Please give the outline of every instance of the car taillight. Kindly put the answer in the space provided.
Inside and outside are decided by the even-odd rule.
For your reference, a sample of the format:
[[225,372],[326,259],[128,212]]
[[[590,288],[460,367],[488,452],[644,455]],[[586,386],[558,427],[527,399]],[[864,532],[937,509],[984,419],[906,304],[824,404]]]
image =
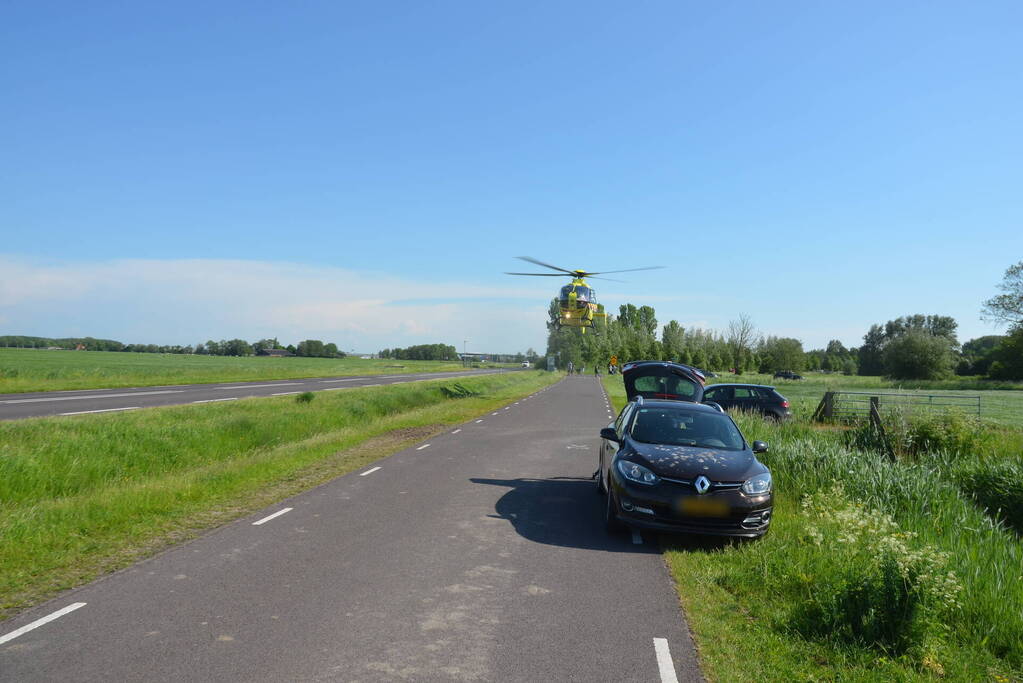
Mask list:
[[789,408],[790,406],[789,402],[786,400],[781,402],[783,403],[781,404],[783,408]]

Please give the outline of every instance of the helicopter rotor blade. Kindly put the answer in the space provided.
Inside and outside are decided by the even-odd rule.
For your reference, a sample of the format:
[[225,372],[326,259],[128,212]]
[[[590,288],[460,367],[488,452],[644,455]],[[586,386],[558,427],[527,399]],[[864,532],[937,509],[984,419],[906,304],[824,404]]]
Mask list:
[[562,272],[570,275],[574,275],[575,271],[568,270],[566,269],[548,264],[528,256],[517,256],[516,258],[538,265]]
[[663,266],[651,266],[649,267],[645,267],[621,270],[612,271],[608,271],[594,272],[593,273],[587,272],[586,276],[598,275],[610,273],[614,273],[631,272],[648,270],[661,269],[666,268]]
[[505,272],[504,274],[514,275],[531,276],[563,277],[568,277],[568,274],[554,273],[525,273]]
[[594,279],[619,283],[624,283],[628,281],[625,281],[603,277],[595,277],[587,274],[585,279]]

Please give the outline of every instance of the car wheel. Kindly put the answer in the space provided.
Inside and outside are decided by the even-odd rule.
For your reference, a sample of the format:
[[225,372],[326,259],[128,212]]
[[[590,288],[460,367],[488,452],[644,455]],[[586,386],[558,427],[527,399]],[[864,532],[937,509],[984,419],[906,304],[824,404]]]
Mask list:
[[622,531],[624,527],[623,523],[617,518],[617,504],[613,492],[609,489],[606,496],[605,515],[605,529],[608,534],[616,534]]

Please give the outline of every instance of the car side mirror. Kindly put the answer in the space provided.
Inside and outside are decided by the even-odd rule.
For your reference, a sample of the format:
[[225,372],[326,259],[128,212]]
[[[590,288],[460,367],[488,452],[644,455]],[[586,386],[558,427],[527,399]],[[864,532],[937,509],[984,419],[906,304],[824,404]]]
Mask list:
[[752,450],[755,454],[768,452],[769,448],[767,443],[758,440],[753,442],[752,446]]
[[620,439],[617,433],[614,428],[610,427],[605,427],[601,429],[600,434],[601,438],[609,440],[620,444]]

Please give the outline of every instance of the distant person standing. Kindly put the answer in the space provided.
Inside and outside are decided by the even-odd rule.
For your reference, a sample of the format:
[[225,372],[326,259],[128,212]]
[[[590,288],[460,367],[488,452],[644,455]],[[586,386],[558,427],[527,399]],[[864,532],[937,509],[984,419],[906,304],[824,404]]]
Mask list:
[[600,373],[599,372],[599,364],[598,366],[595,362],[594,369],[594,373],[596,377],[599,377]]

